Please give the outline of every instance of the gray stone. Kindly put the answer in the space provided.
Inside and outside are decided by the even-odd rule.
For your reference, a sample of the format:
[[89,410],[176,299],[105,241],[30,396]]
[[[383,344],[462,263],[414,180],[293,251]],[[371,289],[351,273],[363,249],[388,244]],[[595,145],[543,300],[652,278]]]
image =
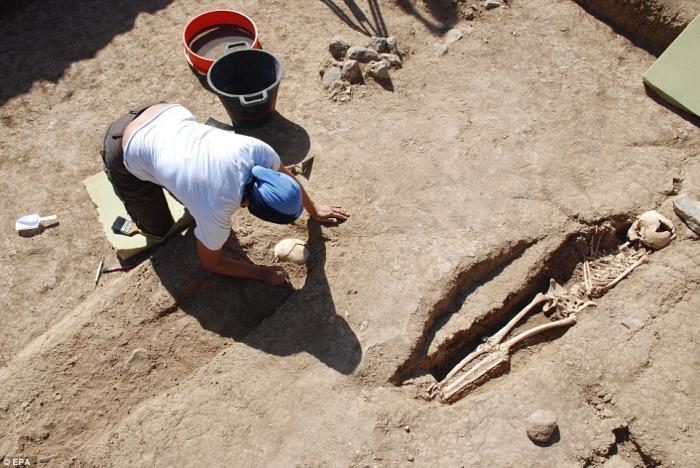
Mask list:
[[356,60],[362,63],[367,63],[372,61],[376,61],[380,60],[379,54],[374,50],[362,47],[350,47],[347,52],[347,56],[349,59]]
[[475,12],[473,8],[470,7],[465,10],[464,15],[463,15],[466,20],[471,21],[475,19]]
[[394,54],[399,56],[401,55],[399,50],[398,47],[396,38],[392,36],[390,36],[386,38],[387,46],[389,50],[389,53]]
[[449,45],[461,39],[464,35],[464,30],[460,28],[453,28],[447,32],[446,37],[445,43]]
[[640,330],[645,326],[645,322],[641,318],[634,316],[630,316],[622,319],[621,324],[625,327],[633,332],[636,332]]
[[148,354],[147,350],[143,348],[135,348],[132,352],[128,359],[124,362],[124,368],[130,372],[142,375],[148,373],[151,369],[151,365]]
[[441,44],[437,44],[435,47],[435,52],[437,56],[441,56],[446,54],[448,52],[449,48],[450,47],[446,44],[442,43]]
[[556,414],[549,410],[537,410],[528,417],[526,431],[527,435],[533,442],[541,444],[547,443],[551,438],[557,429],[557,423]]
[[398,55],[394,54],[382,53],[381,55],[380,53],[380,58],[384,61],[388,63],[391,68],[401,68],[402,66],[402,61],[400,57]]
[[386,38],[375,36],[371,36],[368,42],[367,48],[372,49],[379,53],[388,53],[390,49],[389,48]]
[[497,8],[501,5],[500,4],[498,1],[494,0],[486,0],[484,3],[484,5],[485,9],[490,10],[496,8]]
[[356,83],[360,81],[362,77],[362,73],[359,64],[356,60],[347,60],[343,65],[341,71],[342,78],[352,83]]
[[686,224],[693,232],[700,236],[700,203],[686,195],[681,195],[673,200],[674,209],[676,213]]
[[377,80],[384,80],[389,79],[389,66],[385,61],[375,62],[371,63],[368,70],[368,74]]
[[330,42],[328,47],[329,51],[333,57],[337,60],[342,60],[350,47],[349,43],[341,37],[335,36]]
[[340,69],[334,66],[327,68],[323,76],[323,86],[326,88],[330,88],[334,82],[342,79],[342,73]]

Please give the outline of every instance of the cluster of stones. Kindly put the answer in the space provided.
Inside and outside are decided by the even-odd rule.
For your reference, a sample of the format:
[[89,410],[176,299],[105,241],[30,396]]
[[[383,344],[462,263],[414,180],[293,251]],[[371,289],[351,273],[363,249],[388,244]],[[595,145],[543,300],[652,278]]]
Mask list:
[[[474,4],[470,6],[467,6],[463,13],[463,16],[465,19],[470,21],[475,19],[477,15],[478,9],[478,5]],[[491,10],[500,7],[503,0],[486,0],[481,3],[482,7],[486,10]]]
[[350,85],[362,83],[366,77],[371,77],[377,81],[382,82],[390,79],[389,70],[393,68],[401,68],[403,64],[395,37],[383,37],[371,36],[366,47],[351,46],[345,39],[335,36],[329,44],[328,49],[333,58],[324,62],[319,70],[325,88],[330,90],[331,99],[343,101],[349,100],[352,92]]

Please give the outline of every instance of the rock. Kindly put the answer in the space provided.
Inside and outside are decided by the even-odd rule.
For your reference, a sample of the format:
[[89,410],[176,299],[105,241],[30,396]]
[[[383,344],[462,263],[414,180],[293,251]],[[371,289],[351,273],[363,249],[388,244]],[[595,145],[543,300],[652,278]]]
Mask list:
[[278,242],[274,248],[274,254],[275,258],[288,261],[299,264],[305,263],[308,258],[309,254],[308,248],[306,246],[306,242],[302,240],[293,238],[288,238]]
[[323,86],[326,88],[330,88],[334,82],[342,79],[342,71],[338,68],[333,66],[326,69],[322,79],[323,81]]
[[341,71],[342,78],[352,83],[356,83],[361,81],[362,77],[362,72],[360,68],[359,63],[355,60],[347,60],[343,65]]
[[335,36],[329,44],[328,49],[332,56],[337,60],[342,60],[350,47],[350,44],[341,37]]
[[390,37],[387,37],[387,41],[388,53],[394,54],[400,56],[401,58],[402,54],[398,46],[398,44],[396,38],[392,36],[388,36]]
[[494,0],[487,0],[484,2],[484,6],[486,10],[489,10],[497,8],[501,5],[500,4],[498,1]]
[[630,316],[622,319],[621,324],[633,332],[637,332],[643,328],[645,324],[643,320],[638,317]]
[[402,66],[402,62],[401,58],[397,55],[395,54],[383,53],[379,55],[383,62],[384,61],[388,63],[391,68],[401,68]]
[[392,36],[390,36],[386,38],[387,45],[389,53],[401,56],[400,51],[399,51],[396,38]]
[[549,410],[537,410],[528,417],[526,430],[527,436],[534,442],[540,444],[544,444],[548,442],[558,428],[557,421],[555,413]]
[[371,36],[368,42],[367,48],[372,49],[379,53],[388,53],[390,50],[386,38],[375,36]]
[[124,364],[124,369],[137,374],[145,374],[149,372],[151,368],[148,355],[148,351],[143,348],[137,348],[132,351],[131,355],[127,359]]
[[449,30],[446,35],[446,39],[445,43],[449,45],[461,39],[464,35],[464,30],[460,28],[454,28],[450,30]]
[[475,12],[473,8],[470,7],[465,10],[464,15],[463,15],[466,20],[471,21],[475,19]]
[[347,53],[347,57],[350,59],[356,60],[362,63],[367,63],[372,61],[376,61],[380,60],[379,54],[374,50],[362,47],[350,47]]
[[368,70],[368,74],[377,80],[385,80],[389,79],[389,65],[383,61],[377,62],[372,62]]
[[445,55],[448,51],[450,47],[446,44],[442,43],[441,44],[437,44],[435,47],[435,52],[437,56],[441,56]]
[[681,195],[673,200],[674,211],[686,224],[693,232],[700,236],[700,202],[691,198],[686,195]]

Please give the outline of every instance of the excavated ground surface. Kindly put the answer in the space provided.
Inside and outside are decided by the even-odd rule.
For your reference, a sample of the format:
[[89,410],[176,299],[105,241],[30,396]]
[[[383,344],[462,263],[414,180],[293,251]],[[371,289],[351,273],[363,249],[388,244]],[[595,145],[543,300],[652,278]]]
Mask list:
[[[358,29],[377,23],[365,2],[308,1],[291,9],[287,1],[239,1],[235,7],[254,17],[264,46],[280,56],[286,66],[277,106],[280,115],[254,133],[275,146],[287,163],[317,156],[307,185],[316,201],[340,203],[352,212],[352,219],[336,228],[321,227],[303,217],[295,226],[271,226],[238,212],[227,250],[256,262],[271,263],[274,243],[284,237],[309,238],[311,259],[305,268],[290,268],[291,286],[278,288],[206,274],[197,261],[191,232],[175,237],[131,272],[106,275],[93,290],[94,269],[102,256],[115,262],[80,180],[100,170],[99,146],[106,124],[143,101],[165,100],[183,103],[202,121],[210,116],[225,122],[225,113],[217,98],[202,89],[183,61],[180,33],[188,17],[223,5],[215,2],[6,2],[1,8],[4,73],[1,81],[0,176],[3,181],[0,317],[5,325],[0,339],[0,455],[35,455],[46,465],[121,466],[146,462],[157,467],[204,461],[212,466],[577,466],[627,463],[633,466],[696,466],[700,463],[700,244],[672,212],[670,200],[674,191],[700,197],[700,142],[696,125],[647,97],[640,78],[655,58],[570,1],[513,2],[491,11],[481,9],[473,22],[461,20],[462,2],[371,2],[405,53],[404,68],[392,72],[392,91],[369,81],[344,105],[328,100],[317,73],[329,39],[339,33],[356,44],[366,40],[335,12],[343,12]],[[451,406],[418,399],[418,386],[404,381],[421,367],[418,358],[468,327],[478,310],[511,310],[534,272],[567,270],[547,260],[564,239],[599,220],[629,219],[648,209],[658,209],[676,223],[679,238],[585,311],[574,326],[551,341],[540,341],[517,351],[509,371]],[[559,438],[547,448],[533,445],[525,435],[525,419],[538,408],[552,409],[559,416]],[[16,236],[11,219],[30,212],[57,213],[61,224],[29,239]],[[467,29],[462,39],[450,46],[448,54],[436,57],[434,46],[455,26]],[[441,336],[434,325],[451,324]],[[358,28],[355,13],[367,14]]]

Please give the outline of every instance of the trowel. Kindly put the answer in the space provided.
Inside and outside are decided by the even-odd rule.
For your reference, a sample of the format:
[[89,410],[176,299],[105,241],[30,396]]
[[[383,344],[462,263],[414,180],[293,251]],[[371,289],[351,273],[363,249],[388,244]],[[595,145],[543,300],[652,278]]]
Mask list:
[[58,217],[55,215],[41,217],[40,215],[35,213],[35,214],[26,215],[19,218],[16,222],[15,227],[17,231],[30,230],[39,228],[40,223],[48,221],[55,221]]

